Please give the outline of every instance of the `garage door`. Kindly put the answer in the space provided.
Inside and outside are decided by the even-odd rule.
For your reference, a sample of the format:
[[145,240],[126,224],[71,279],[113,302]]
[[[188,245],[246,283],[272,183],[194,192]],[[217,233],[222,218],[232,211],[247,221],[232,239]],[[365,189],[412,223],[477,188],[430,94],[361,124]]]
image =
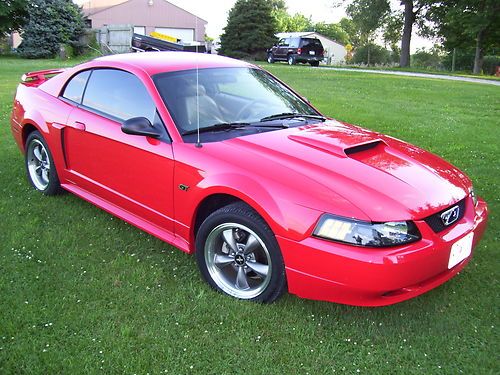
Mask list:
[[146,35],[146,33],[145,26],[134,26],[134,33],[142,35]]
[[194,29],[171,28],[162,27],[155,27],[155,31],[160,33],[174,37],[180,39],[184,42],[192,42],[194,39]]

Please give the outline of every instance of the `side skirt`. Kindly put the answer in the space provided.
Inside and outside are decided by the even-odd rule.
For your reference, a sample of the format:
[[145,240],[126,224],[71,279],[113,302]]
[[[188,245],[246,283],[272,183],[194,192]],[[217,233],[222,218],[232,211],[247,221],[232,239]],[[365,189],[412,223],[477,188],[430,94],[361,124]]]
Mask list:
[[183,239],[170,232],[163,229],[154,224],[135,215],[91,193],[72,184],[61,184],[61,187],[79,197],[89,202],[111,214],[121,219],[158,238],[163,241],[176,247],[185,252],[189,253],[190,252],[188,243]]

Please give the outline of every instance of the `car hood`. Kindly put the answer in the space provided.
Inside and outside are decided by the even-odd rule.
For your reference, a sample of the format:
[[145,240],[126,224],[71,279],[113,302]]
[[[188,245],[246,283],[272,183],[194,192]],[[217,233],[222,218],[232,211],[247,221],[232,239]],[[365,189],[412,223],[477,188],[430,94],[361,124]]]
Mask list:
[[[321,198],[310,200],[312,208],[336,214],[335,197],[339,196],[354,205],[372,221],[409,220],[416,220],[424,218],[462,199],[469,193],[471,182],[462,172],[437,156],[402,141],[351,125],[332,120],[328,120],[324,123],[263,133],[231,139],[222,143],[230,147],[239,161],[244,160],[263,180],[270,179],[286,181],[288,190],[302,191],[310,197]],[[331,194],[325,194],[327,189]]]

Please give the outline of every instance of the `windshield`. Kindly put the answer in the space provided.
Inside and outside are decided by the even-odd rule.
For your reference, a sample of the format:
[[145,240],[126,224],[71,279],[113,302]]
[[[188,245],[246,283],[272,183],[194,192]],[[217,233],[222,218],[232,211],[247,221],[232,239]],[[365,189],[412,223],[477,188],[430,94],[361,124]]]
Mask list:
[[189,134],[197,129],[197,108],[199,108],[199,122],[200,128],[214,129],[214,125],[225,124],[250,124],[259,123],[262,119],[282,114],[318,115],[318,113],[303,100],[263,70],[251,68],[211,68],[199,70],[198,80],[196,74],[196,70],[162,73],[152,77],[158,90],[181,134]]

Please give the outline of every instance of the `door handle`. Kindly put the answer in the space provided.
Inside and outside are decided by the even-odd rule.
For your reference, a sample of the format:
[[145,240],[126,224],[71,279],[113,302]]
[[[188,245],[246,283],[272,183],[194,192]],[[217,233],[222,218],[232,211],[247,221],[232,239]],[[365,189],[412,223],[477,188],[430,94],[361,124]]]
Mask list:
[[82,122],[76,121],[72,124],[68,124],[68,126],[73,128],[77,130],[85,131],[86,129],[86,125]]

